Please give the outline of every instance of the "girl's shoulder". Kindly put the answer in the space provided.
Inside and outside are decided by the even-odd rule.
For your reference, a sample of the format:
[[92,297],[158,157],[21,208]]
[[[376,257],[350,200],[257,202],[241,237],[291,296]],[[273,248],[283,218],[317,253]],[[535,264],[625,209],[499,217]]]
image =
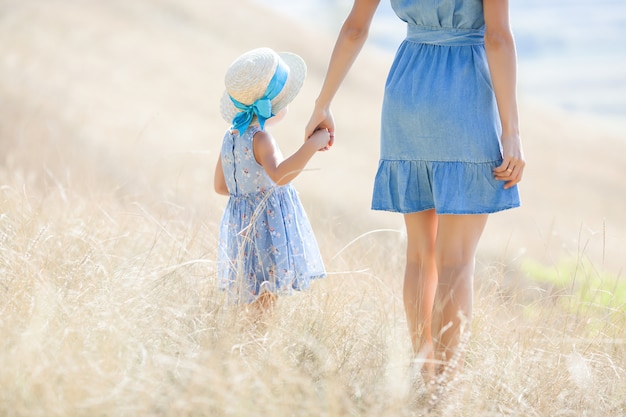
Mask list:
[[273,136],[267,130],[263,130],[258,128],[251,132],[250,133],[250,139],[253,143],[254,147],[275,148],[277,148],[277,145]]
[[249,126],[245,133],[251,137],[252,138],[254,138],[258,133],[262,133],[266,134],[266,131],[262,130],[259,125],[255,124],[253,124]]
[[245,134],[248,135],[250,140],[256,145],[258,143],[268,145],[275,147],[276,145],[275,141],[271,133],[266,130],[262,129],[259,126],[249,127]]

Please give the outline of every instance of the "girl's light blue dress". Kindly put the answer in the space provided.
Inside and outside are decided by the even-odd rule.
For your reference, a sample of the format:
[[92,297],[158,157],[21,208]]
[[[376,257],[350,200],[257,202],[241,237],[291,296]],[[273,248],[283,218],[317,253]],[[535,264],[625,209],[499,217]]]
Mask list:
[[292,184],[277,186],[264,171],[263,167],[256,162],[253,151],[253,137],[260,129],[258,125],[252,125],[241,135],[227,131],[224,137],[221,152],[221,161],[230,196],[223,215],[219,231],[218,260],[218,279],[220,288],[229,291],[231,301],[247,303],[252,301],[264,291],[280,294],[288,294],[295,290],[308,289],[311,280],[326,276],[321,255],[312,228],[296,191]]
[[518,187],[504,190],[504,182],[495,180],[491,171],[502,162],[500,143],[501,127],[486,57],[483,38],[485,27],[482,0],[390,0],[394,11],[407,25],[407,37],[399,47],[387,79],[382,111],[380,160],[375,182],[372,203],[372,209],[408,213],[434,209],[440,214],[466,214],[489,213],[520,206]]

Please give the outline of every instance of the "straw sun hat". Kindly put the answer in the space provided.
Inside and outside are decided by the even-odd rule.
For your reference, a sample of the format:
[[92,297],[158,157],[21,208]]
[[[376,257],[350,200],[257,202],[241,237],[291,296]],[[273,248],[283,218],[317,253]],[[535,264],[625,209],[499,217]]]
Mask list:
[[[288,105],[297,95],[304,81],[306,74],[306,65],[303,59],[292,53],[285,52],[277,53],[269,48],[257,48],[246,53],[237,58],[229,67],[225,76],[225,91],[221,99],[220,108],[222,117],[229,123],[233,123],[233,119],[243,110],[236,107],[232,99],[246,106],[254,104],[257,100],[265,98],[270,82],[275,79],[280,64],[282,72],[287,74],[284,85],[278,94],[270,100],[271,106],[271,113],[275,115]],[[258,120],[255,115],[253,121]]]

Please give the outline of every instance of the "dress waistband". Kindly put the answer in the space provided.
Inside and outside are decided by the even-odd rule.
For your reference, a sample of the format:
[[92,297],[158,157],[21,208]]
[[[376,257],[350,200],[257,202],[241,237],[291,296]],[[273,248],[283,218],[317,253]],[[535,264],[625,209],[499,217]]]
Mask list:
[[459,29],[433,28],[415,25],[409,23],[407,26],[407,35],[406,39],[414,42],[437,45],[448,46],[458,46],[479,45],[484,43],[484,28],[478,29]]

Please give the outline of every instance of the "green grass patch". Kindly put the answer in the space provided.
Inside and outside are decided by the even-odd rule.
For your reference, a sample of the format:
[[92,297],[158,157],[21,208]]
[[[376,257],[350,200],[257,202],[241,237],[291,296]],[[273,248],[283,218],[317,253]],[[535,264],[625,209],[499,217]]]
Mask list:
[[522,265],[522,270],[527,279],[543,288],[549,294],[558,298],[561,304],[567,304],[568,308],[577,308],[586,307],[592,310],[602,311],[608,309],[626,312],[626,280],[615,275],[597,270],[588,260],[580,259],[578,260],[565,260],[555,265],[545,265],[532,260],[525,261]]

